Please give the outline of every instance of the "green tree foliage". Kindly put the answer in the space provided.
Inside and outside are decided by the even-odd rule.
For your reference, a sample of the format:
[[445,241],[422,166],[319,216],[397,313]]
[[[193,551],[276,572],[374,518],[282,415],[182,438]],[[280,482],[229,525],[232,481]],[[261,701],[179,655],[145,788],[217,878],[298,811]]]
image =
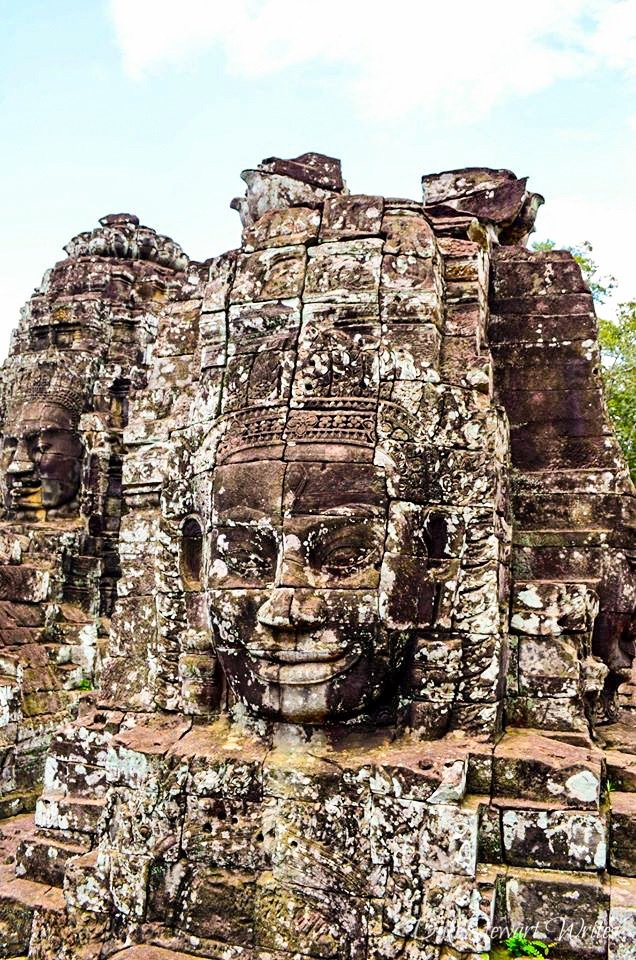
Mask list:
[[632,478],[636,484],[636,299],[619,305],[616,321],[599,320],[599,338],[603,362],[602,370],[608,407],[620,443],[630,468]]
[[[616,320],[599,319],[599,340],[602,362],[602,372],[608,409],[619,441],[629,466],[632,478],[636,484],[636,299],[618,304]],[[616,287],[615,277],[601,274],[598,265],[594,259],[592,245],[587,241],[579,245],[566,248],[580,265],[585,280],[596,303],[601,306]],[[533,244],[534,251],[548,251],[555,248],[555,242],[548,240]]]

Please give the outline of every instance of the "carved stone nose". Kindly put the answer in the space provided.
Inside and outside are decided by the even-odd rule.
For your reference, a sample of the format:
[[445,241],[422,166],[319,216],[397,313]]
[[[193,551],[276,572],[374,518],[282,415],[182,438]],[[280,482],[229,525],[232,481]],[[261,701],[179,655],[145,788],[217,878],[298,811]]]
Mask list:
[[259,609],[257,613],[257,620],[265,626],[273,628],[288,628],[292,626],[290,618],[293,591],[288,588],[275,588]]
[[27,452],[25,445],[21,442],[16,449],[6,472],[13,475],[32,473],[34,469],[34,464]]
[[325,621],[325,604],[323,599],[309,590],[294,590],[293,592],[290,616],[291,622],[296,626],[311,626]]
[[267,599],[261,606],[257,614],[257,618],[260,623],[271,628],[286,629],[307,627],[325,620],[324,601],[309,590],[301,590],[290,588],[275,588]]

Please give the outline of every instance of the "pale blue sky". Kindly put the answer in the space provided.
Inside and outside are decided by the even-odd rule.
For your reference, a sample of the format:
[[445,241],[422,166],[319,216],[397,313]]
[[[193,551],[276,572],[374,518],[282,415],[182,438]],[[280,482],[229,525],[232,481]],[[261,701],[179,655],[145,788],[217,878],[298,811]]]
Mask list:
[[590,239],[604,268],[619,277],[621,298],[636,297],[632,242],[636,213],[636,0],[567,0],[526,3],[405,0],[322,0],[320,5],[291,0],[179,0],[0,0],[0,111],[3,147],[0,156],[3,225],[0,255],[0,351],[3,355],[20,307],[71,236],[94,226],[103,214],[125,210],[180,242],[192,257],[203,259],[239,243],[239,221],[228,202],[243,190],[239,171],[273,154],[289,156],[312,149],[340,157],[350,190],[419,197],[421,174],[467,165],[503,166],[530,177],[530,187],[547,197],[538,219],[538,238],[549,236],[564,244]]

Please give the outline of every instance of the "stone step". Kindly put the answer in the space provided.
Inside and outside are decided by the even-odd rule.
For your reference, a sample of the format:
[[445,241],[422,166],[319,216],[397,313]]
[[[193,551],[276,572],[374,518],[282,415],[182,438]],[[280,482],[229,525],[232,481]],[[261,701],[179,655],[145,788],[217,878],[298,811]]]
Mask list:
[[59,918],[64,912],[64,898],[61,890],[53,886],[15,877],[13,866],[4,865],[0,867],[0,956],[17,958],[21,954],[28,954],[34,915],[36,911],[49,915],[56,914]]
[[40,797],[37,803],[35,811],[35,825],[42,830],[51,831],[58,831],[75,835],[76,833],[93,835],[96,831],[98,823],[105,806],[105,799],[100,798],[82,797],[51,792],[47,792]]
[[58,887],[63,887],[65,867],[68,861],[73,857],[81,855],[89,851],[89,844],[71,843],[41,836],[34,832],[29,836],[23,836],[17,851],[17,858],[16,872],[17,876],[40,883],[44,883]]

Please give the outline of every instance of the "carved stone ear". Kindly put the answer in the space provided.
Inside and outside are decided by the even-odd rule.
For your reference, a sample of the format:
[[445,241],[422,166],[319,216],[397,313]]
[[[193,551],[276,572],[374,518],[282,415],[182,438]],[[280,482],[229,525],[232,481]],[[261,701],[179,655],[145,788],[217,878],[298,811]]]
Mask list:
[[183,522],[181,528],[180,551],[180,570],[185,590],[195,591],[200,589],[201,582],[203,547],[203,538],[201,525],[197,517],[188,517]]

